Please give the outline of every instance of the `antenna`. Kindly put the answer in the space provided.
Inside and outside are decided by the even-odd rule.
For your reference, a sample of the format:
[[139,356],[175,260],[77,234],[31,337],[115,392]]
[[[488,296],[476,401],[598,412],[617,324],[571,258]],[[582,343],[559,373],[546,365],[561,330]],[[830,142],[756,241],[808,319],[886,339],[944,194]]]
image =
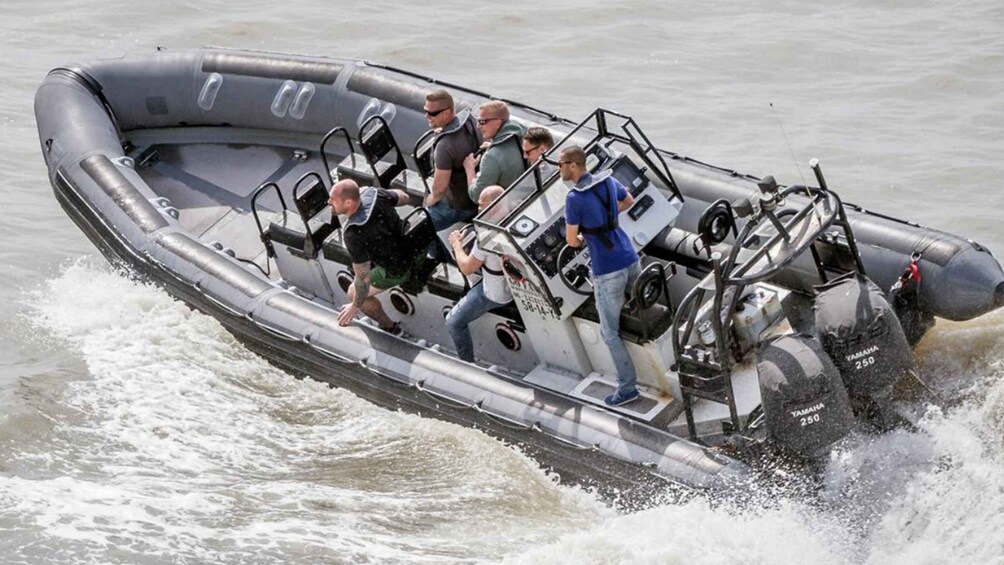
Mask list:
[[806,184],[805,178],[795,156],[789,141],[782,123],[772,101],[769,105],[772,111],[772,114],[776,121],[788,150],[798,172],[803,184]]

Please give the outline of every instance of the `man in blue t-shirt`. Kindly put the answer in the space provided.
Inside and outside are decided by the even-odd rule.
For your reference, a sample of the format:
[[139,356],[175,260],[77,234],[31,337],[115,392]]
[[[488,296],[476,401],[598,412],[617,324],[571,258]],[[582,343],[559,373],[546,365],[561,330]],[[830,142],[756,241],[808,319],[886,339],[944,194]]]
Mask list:
[[571,247],[579,247],[585,242],[590,253],[592,278],[597,311],[599,315],[602,336],[610,351],[617,372],[618,391],[604,399],[607,405],[618,406],[637,400],[639,396],[636,386],[636,371],[629,354],[619,334],[620,313],[625,301],[625,289],[640,273],[639,257],[625,232],[619,227],[617,218],[620,212],[628,209],[634,204],[634,198],[608,171],[594,176],[586,170],[586,155],[580,147],[570,146],[560,151],[558,165],[562,180],[571,186],[565,202],[566,240]]

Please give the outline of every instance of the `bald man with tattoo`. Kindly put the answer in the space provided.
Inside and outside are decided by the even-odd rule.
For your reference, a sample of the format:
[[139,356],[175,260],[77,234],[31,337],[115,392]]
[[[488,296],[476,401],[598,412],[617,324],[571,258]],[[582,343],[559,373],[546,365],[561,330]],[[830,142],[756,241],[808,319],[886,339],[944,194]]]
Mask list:
[[350,255],[355,278],[348,290],[349,303],[339,313],[339,323],[344,326],[349,324],[360,310],[387,331],[396,334],[400,333],[400,325],[388,317],[376,296],[381,292],[404,283],[421,272],[426,259],[426,254],[412,252],[403,235],[403,221],[394,208],[409,204],[409,196],[403,191],[369,187],[360,188],[353,180],[343,180],[334,184],[330,192],[329,204],[333,213],[347,217],[343,225],[343,241]]

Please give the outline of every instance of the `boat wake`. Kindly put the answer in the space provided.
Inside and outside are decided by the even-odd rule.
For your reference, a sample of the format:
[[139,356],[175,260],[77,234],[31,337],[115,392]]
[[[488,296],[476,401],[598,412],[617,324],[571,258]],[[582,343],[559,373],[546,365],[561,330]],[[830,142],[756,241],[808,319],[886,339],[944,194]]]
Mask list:
[[82,259],[30,298],[40,326],[81,354],[88,373],[68,383],[53,401],[60,406],[35,407],[69,414],[10,456],[24,471],[0,479],[3,520],[20,532],[12,545],[23,556],[98,554],[101,562],[253,562],[466,561],[504,554],[515,543],[535,546],[561,531],[577,530],[610,511],[587,492],[560,487],[528,458],[474,430],[380,409],[352,395],[317,382],[293,379],[242,348],[213,318],[198,314],[153,286],[136,283],[109,268]]
[[948,399],[946,407],[929,407],[918,423],[919,431],[898,431],[880,436],[853,436],[834,451],[821,479],[818,493],[809,500],[799,496],[759,496],[755,493],[738,504],[714,505],[712,501],[698,499],[681,506],[663,506],[632,514],[604,518],[585,531],[571,533],[546,546],[504,559],[504,563],[712,563],[831,564],[1004,563],[1004,544],[999,533],[1004,530],[1004,331],[1004,316],[999,312],[962,324],[940,322],[917,349],[919,375],[944,399]]
[[965,324],[939,323],[917,349],[919,376],[952,402],[923,414],[916,432],[902,431],[879,437],[853,436],[834,452],[814,497],[752,495],[741,504],[703,499],[631,512],[611,509],[582,489],[562,486],[523,454],[471,429],[380,409],[350,394],[310,380],[295,380],[246,350],[212,318],[198,314],[155,287],[133,281],[98,261],[82,258],[28,298],[36,328],[82,360],[85,371],[50,387],[48,395],[23,396],[18,412],[36,412],[46,424],[8,439],[0,485],[0,527],[11,533],[5,547],[26,560],[68,561],[85,555],[102,562],[460,562],[501,560],[507,563],[834,563],[1003,562],[1000,532],[1004,530],[1004,382],[1004,314],[999,312]]

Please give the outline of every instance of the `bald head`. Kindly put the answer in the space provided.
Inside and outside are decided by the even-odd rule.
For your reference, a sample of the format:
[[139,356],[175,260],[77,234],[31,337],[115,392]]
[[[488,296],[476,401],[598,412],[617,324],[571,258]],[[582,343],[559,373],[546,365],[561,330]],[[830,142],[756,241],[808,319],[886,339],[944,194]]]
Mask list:
[[360,190],[358,184],[349,178],[335,183],[332,187],[329,194],[329,203],[333,214],[350,215],[358,209],[360,197]]
[[504,193],[504,187],[497,185],[492,185],[485,188],[481,193],[479,197],[479,209],[484,209],[500,196]]

